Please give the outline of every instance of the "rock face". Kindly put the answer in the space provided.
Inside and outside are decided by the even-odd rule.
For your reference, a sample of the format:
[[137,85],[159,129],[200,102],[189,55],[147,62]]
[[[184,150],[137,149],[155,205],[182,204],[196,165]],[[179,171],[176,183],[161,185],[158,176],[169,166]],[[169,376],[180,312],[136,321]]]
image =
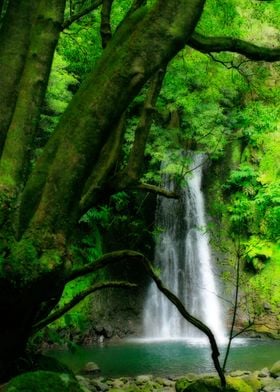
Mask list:
[[94,297],[94,301],[92,304],[92,312],[89,316],[92,327],[87,335],[94,338],[95,341],[100,342],[104,339],[121,338],[136,336],[141,336],[142,317],[142,313],[144,298],[144,291],[142,286],[141,289],[109,289],[99,293]]

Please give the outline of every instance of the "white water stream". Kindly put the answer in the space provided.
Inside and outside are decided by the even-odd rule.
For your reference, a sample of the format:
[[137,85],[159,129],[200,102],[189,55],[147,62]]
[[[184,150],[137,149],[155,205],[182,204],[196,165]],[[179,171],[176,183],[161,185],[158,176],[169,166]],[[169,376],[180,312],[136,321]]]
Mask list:
[[[205,323],[212,331],[218,341],[222,341],[226,335],[224,326],[215,273],[212,261],[209,237],[206,231],[205,203],[201,188],[203,155],[194,156],[193,168],[197,168],[193,172],[192,177],[188,180],[186,188],[182,192],[180,200],[167,199],[159,196],[156,217],[156,225],[163,230],[158,239],[155,252],[155,259],[158,263],[161,278],[165,285],[179,297],[189,312]],[[181,317],[175,306],[170,303],[156,287],[153,282],[148,291],[147,298],[144,310],[144,337],[149,338],[169,339],[198,338],[202,336],[200,332]],[[166,180],[165,186],[173,190],[173,184]]]

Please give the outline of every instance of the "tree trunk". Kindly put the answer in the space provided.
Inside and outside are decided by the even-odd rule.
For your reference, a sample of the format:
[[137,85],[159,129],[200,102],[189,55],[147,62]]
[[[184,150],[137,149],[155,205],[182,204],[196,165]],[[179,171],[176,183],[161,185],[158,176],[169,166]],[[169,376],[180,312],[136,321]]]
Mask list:
[[[137,11],[126,20],[106,48],[98,65],[76,94],[62,118],[55,132],[48,143],[36,167],[26,185],[21,199],[18,240],[14,238],[13,229],[9,233],[8,238],[3,248],[4,259],[1,263],[0,300],[0,310],[3,321],[0,326],[0,366],[2,366],[2,379],[19,356],[23,352],[33,324],[48,314],[58,301],[64,287],[67,268],[66,242],[79,216],[80,210],[79,204],[85,185],[100,157],[100,151],[112,137],[112,129],[120,130],[113,126],[118,123],[122,114],[144,84],[158,68],[180,50],[194,29],[203,7],[204,0],[175,0],[168,2],[160,0],[156,6],[149,12],[144,8]],[[53,51],[58,35],[58,27],[63,6],[63,0],[53,0],[50,4],[44,1],[38,6],[41,10],[32,30],[32,40],[21,81],[16,110],[7,136],[1,164],[1,182],[6,186],[21,186],[24,180],[22,170],[18,165],[26,162],[26,153],[19,145],[14,147],[17,151],[15,159],[12,155],[12,144],[15,136],[21,140],[25,149],[30,145],[34,132],[27,110],[28,105],[35,121],[46,84]],[[5,227],[3,236],[7,236],[6,227],[11,227],[2,222]],[[14,166],[12,170],[4,170],[10,165]],[[8,175],[10,181],[4,182]],[[7,205],[7,212],[11,208]]]
[[18,92],[18,87],[22,74],[29,44],[30,29],[31,25],[32,13],[34,6],[34,2],[30,0],[10,0],[9,5],[0,30],[0,73],[1,77],[0,92],[0,157],[2,151],[16,101]]
[[27,184],[23,197],[22,206],[20,213],[20,224],[23,231],[29,225],[31,231],[45,231],[54,233],[67,232],[78,218],[78,212],[77,208],[83,187],[92,169],[94,163],[98,160],[99,152],[109,135],[111,127],[119,120],[120,116],[144,84],[161,65],[167,63],[184,45],[192,33],[201,13],[204,4],[204,0],[177,0],[167,2],[162,0],[149,12],[141,8],[124,22],[108,45],[98,65],[91,75],[83,84],[71,102],[31,177]]
[[28,169],[28,165],[29,157],[38,122],[40,112],[50,72],[54,52],[58,39],[64,14],[65,0],[53,0],[48,2],[41,0],[38,6],[31,31],[29,48],[19,86],[19,90],[16,103],[11,121],[6,138],[0,164],[0,177],[1,185],[12,194],[14,189],[19,189],[19,183],[22,187],[24,183],[23,175]]
[[59,270],[54,271],[34,280],[25,286],[24,283],[16,285],[10,276],[0,279],[0,308],[1,314],[0,337],[0,382],[4,382],[19,372],[27,370],[25,362],[25,355],[26,345],[31,333],[34,324],[46,316],[57,303],[61,296],[64,285],[64,279]]

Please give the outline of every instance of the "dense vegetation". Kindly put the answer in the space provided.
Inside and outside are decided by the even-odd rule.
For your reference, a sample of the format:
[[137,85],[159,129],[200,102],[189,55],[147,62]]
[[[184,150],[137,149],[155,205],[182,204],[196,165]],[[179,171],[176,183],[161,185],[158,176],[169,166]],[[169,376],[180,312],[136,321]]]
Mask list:
[[[280,58],[278,20],[279,2],[244,1],[240,4],[232,0],[223,5],[219,0],[152,1],[71,1],[59,0],[34,2],[22,0],[5,0],[0,2],[1,19],[0,73],[1,77],[0,100],[0,205],[0,305],[2,320],[0,327],[0,379],[7,379],[18,370],[18,359],[23,356],[30,336],[58,316],[64,314],[63,305],[69,301],[71,306],[94,291],[109,287],[130,286],[123,281],[108,282],[106,273],[99,270],[107,264],[132,258],[141,261],[141,254],[118,250],[130,248],[151,255],[153,226],[142,207],[148,192],[173,198],[177,195],[160,188],[161,161],[168,162],[163,169],[176,178],[179,186],[184,185],[189,165],[188,150],[203,151],[209,164],[208,195],[213,224],[223,228],[219,233],[225,245],[224,253],[235,260],[234,244],[238,244],[244,268],[252,274],[251,286],[274,310],[280,299],[274,281],[280,273],[279,226],[280,213],[279,152],[279,62]],[[72,283],[61,301],[65,286]]]

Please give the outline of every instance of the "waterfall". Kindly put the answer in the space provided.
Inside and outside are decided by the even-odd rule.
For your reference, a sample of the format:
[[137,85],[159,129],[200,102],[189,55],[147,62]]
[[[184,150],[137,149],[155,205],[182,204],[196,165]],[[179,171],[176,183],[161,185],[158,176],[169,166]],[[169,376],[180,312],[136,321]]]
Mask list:
[[[155,252],[155,259],[158,263],[161,278],[165,285],[179,297],[189,312],[210,327],[217,340],[221,340],[225,335],[222,312],[218,295],[216,278],[212,260],[208,234],[206,230],[206,223],[204,198],[201,188],[203,155],[194,155],[192,176],[188,179],[186,188],[182,192],[179,200],[169,199],[162,197],[158,197],[156,216],[156,226],[162,230],[157,242]],[[201,337],[202,333],[184,320],[177,310],[152,283],[148,291],[144,311],[144,336],[151,338],[190,338]],[[164,186],[173,191],[175,185],[167,177]]]

